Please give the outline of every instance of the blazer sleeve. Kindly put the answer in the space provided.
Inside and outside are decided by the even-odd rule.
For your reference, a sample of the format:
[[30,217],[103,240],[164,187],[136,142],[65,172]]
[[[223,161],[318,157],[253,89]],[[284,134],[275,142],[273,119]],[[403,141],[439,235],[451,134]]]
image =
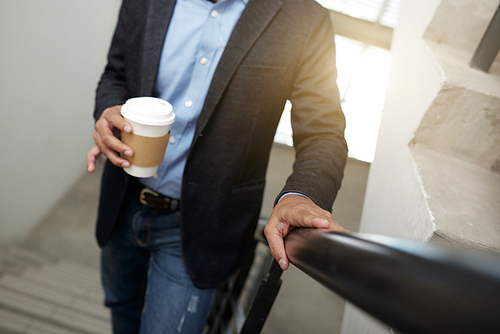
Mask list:
[[129,93],[127,87],[125,71],[125,53],[127,29],[126,30],[127,16],[126,2],[124,1],[121,6],[118,21],[112,40],[107,59],[107,64],[99,82],[96,92],[96,97],[94,115],[95,120],[97,121],[105,109],[117,105],[122,104],[128,99]]
[[331,211],[334,200],[340,187],[347,156],[347,146],[344,138],[345,120],[340,104],[338,88],[336,84],[337,73],[335,63],[335,48],[333,26],[327,10],[321,10],[322,16],[315,24],[311,26],[307,40],[302,50],[301,60],[297,70],[290,98],[292,105],[292,124],[294,144],[296,155],[293,170],[277,200],[284,194],[290,192],[300,193],[308,197],[325,210]]

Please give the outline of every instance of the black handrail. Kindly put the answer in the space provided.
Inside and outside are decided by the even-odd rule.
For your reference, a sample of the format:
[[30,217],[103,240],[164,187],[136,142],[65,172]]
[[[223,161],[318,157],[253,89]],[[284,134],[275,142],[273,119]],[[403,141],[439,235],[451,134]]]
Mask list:
[[383,236],[329,232],[313,229],[296,229],[286,237],[285,248],[291,262],[307,274],[346,299],[396,330],[405,333],[500,333],[500,257],[481,253],[468,253]]

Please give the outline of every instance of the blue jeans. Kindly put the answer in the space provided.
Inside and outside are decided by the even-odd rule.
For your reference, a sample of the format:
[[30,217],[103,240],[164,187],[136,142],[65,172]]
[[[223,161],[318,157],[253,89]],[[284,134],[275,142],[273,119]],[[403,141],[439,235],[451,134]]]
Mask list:
[[115,334],[134,333],[148,334],[157,333],[202,333],[206,321],[215,296],[215,289],[199,289],[195,287],[187,273],[181,253],[179,223],[176,214],[167,214],[143,205],[138,201],[138,195],[128,193],[112,236],[101,252],[101,267],[102,281],[105,294],[105,305],[111,309],[112,314],[113,330]]

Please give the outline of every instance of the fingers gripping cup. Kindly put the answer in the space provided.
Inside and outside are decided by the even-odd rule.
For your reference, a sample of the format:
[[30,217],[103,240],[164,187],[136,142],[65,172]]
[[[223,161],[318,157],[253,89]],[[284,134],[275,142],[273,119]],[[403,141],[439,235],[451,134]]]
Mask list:
[[170,126],[175,120],[175,115],[171,104],[164,100],[158,98],[148,97],[139,97],[127,100],[121,109],[122,116],[132,125],[133,133],[128,133],[122,132],[121,137],[122,142],[129,146],[133,149],[134,153],[133,157],[125,157],[132,165],[128,168],[124,168],[125,172],[136,177],[151,177],[155,175],[159,166],[163,161],[170,134]]

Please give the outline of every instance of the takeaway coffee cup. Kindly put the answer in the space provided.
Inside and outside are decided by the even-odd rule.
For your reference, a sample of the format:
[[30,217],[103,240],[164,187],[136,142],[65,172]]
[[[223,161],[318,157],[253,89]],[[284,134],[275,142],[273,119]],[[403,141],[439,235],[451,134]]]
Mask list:
[[133,129],[133,134],[122,132],[121,137],[122,142],[133,148],[134,153],[133,157],[125,157],[132,165],[128,168],[123,168],[127,173],[136,177],[151,177],[155,175],[158,167],[163,161],[170,134],[170,126],[175,120],[175,116],[172,105],[168,102],[159,98],[147,97],[140,97],[127,100],[121,109],[121,114],[131,125]]

